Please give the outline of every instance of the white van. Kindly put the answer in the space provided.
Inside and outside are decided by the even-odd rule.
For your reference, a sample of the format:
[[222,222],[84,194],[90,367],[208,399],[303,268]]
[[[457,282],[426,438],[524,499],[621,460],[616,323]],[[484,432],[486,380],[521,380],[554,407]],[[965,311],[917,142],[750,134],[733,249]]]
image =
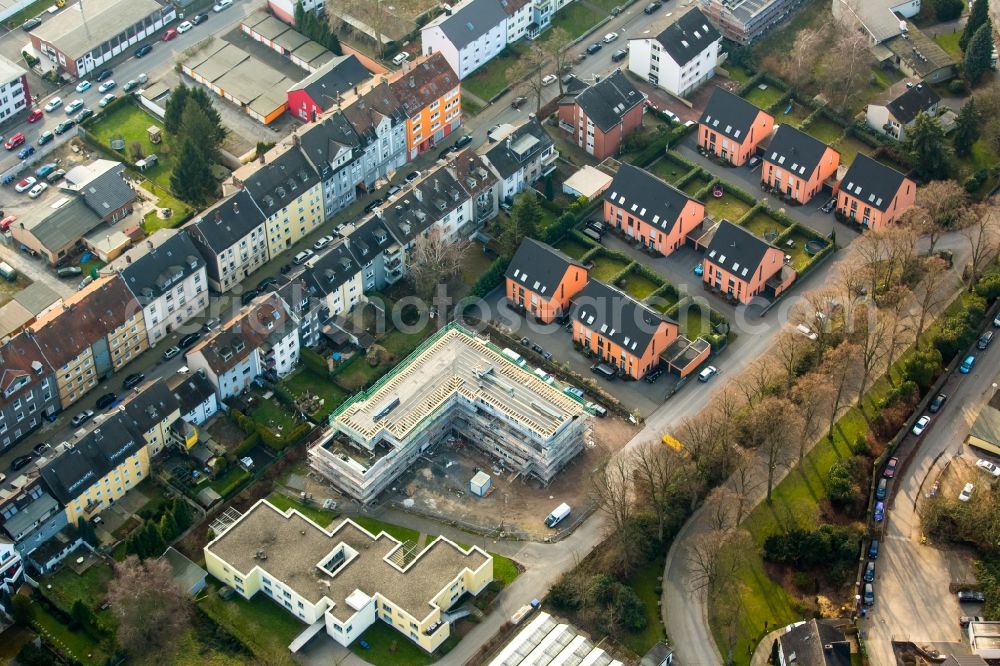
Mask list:
[[392,60],[392,61],[396,66],[400,66],[409,59],[410,56],[408,52],[403,51],[396,55]]
[[533,374],[544,382],[551,385],[554,380],[552,376],[541,368],[535,368]]
[[501,353],[504,356],[516,364],[522,367],[526,363],[523,357],[519,354],[513,350],[509,348],[504,348]]

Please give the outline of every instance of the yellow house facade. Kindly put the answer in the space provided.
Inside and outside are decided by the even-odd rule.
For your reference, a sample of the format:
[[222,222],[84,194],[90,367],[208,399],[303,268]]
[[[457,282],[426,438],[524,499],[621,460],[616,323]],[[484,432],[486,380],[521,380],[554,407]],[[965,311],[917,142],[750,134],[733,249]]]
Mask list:
[[113,366],[116,372],[149,348],[147,334],[144,317],[141,308],[129,316],[123,324],[112,331],[107,336]]
[[442,613],[465,593],[477,594],[493,580],[493,557],[476,546],[465,549],[441,536],[414,557],[406,555],[405,545],[383,531],[376,536],[347,518],[329,529],[321,527],[292,508],[284,512],[262,499],[230,527],[204,548],[207,571],[247,599],[262,592],[310,627],[322,623],[329,636],[346,647],[378,619],[385,622],[430,653],[450,636],[450,623],[442,621]]

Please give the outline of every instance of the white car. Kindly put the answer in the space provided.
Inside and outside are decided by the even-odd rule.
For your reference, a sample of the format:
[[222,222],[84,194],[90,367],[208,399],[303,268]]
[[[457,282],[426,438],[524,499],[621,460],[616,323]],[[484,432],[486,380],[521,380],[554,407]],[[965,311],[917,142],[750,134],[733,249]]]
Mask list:
[[294,265],[298,266],[303,264],[311,258],[314,254],[313,250],[307,249],[296,254],[293,260]]
[[35,177],[30,176],[25,178],[18,182],[15,186],[15,191],[19,193],[23,193],[31,188],[35,185],[37,181]]
[[44,182],[40,182],[35,185],[29,192],[29,197],[34,199],[38,197],[48,188],[48,184]]
[[547,86],[553,84],[558,80],[556,75],[550,74],[543,77],[541,82],[543,86]]
[[396,55],[392,60],[395,65],[400,66],[409,59],[410,56],[408,52],[404,51]]
[[971,498],[974,488],[974,484],[970,482],[966,484],[961,492],[958,497],[959,501],[968,502]]
[[799,324],[795,327],[797,332],[801,334],[811,341],[815,341],[818,339],[818,335],[814,332],[807,326],[803,324]]
[[99,106],[103,108],[109,104],[116,99],[116,95],[113,93],[109,93],[104,95],[100,101]]
[[609,32],[604,36],[603,41],[605,44],[609,44],[617,39],[619,35],[615,32]]
[[928,415],[925,415],[920,417],[914,425],[911,432],[915,436],[919,437],[924,431],[932,418]]
[[60,97],[55,97],[48,102],[44,107],[45,112],[51,112],[60,107],[64,103]]
[[976,466],[986,471],[995,477],[1000,477],[1000,466],[984,459],[980,459],[976,461]]
[[223,11],[231,6],[234,0],[218,0],[213,6],[213,12],[219,12]]
[[100,84],[98,88],[98,92],[105,93],[116,87],[116,83],[114,79],[109,79]]
[[85,105],[82,99],[76,99],[70,103],[65,107],[65,111],[67,115],[73,115]]
[[188,21],[184,21],[178,25],[176,29],[177,33],[182,34],[192,29],[193,25]]
[[92,83],[87,80],[83,80],[76,86],[75,90],[80,93],[84,92],[92,87]]
[[701,382],[707,382],[718,373],[718,369],[714,366],[708,366],[699,373],[698,380]]
[[321,250],[331,243],[336,239],[332,236],[327,235],[320,238],[313,244],[313,249],[317,251]]

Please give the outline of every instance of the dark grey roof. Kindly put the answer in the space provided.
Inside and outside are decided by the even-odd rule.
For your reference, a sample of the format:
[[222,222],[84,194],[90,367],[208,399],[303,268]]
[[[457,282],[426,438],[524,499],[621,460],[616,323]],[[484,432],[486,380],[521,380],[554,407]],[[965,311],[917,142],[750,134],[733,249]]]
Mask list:
[[468,201],[471,195],[469,189],[473,188],[483,179],[489,180],[492,176],[482,168],[482,173],[468,172],[467,177],[474,180],[476,184],[469,184],[459,181],[448,167],[439,167],[396,196],[390,203],[383,205],[375,215],[401,244],[407,244],[419,234]]
[[506,179],[517,172],[554,144],[551,138],[541,125],[537,118],[532,118],[520,126],[505,139],[497,144],[486,153],[486,157],[502,178]]
[[189,593],[202,584],[207,576],[207,571],[199,566],[172,547],[168,547],[161,557],[170,566],[174,580],[184,592]]
[[779,636],[778,640],[786,659],[795,653],[795,664],[803,666],[847,666],[851,665],[850,646],[843,632],[828,623],[812,619]]
[[637,105],[642,104],[644,96],[626,76],[619,69],[576,96],[576,102],[593,123],[605,133],[620,122],[625,114]]
[[193,222],[192,227],[210,249],[216,253],[223,251],[247,235],[255,228],[264,223],[265,217],[246,190],[241,189],[235,194],[203,212],[202,216]]
[[127,427],[125,417],[114,413],[88,433],[73,447],[42,468],[41,475],[56,498],[65,505],[71,502],[89,487],[146,445],[145,441]]
[[355,55],[351,54],[334,59],[294,85],[289,91],[304,90],[314,103],[323,108],[327,108],[334,105],[338,94],[345,92],[370,77],[371,73],[365,68]]
[[720,87],[716,87],[713,92],[699,120],[700,123],[723,135],[742,143],[749,134],[753,124],[761,110],[750,102]]
[[121,270],[121,275],[130,290],[139,302],[144,307],[179,283],[205,266],[204,260],[196,248],[186,230],[181,230],[156,247],[136,259]]
[[[18,511],[3,523],[4,530],[14,539],[19,541],[30,532],[35,530],[34,524],[53,514],[60,506],[54,497],[44,490],[39,496],[22,505],[18,502]],[[30,498],[29,494],[25,493],[20,497]]]
[[623,209],[630,215],[641,220],[662,231],[670,232],[687,203],[693,200],[681,191],[666,183],[644,170],[627,163],[622,163],[611,184],[604,192],[604,199]]
[[443,20],[438,25],[458,51],[502,23],[508,18],[499,0],[472,0]]
[[564,76],[563,85],[564,94],[569,95],[575,95],[585,90],[589,87],[588,84],[572,74]]
[[940,102],[940,97],[930,86],[923,83],[919,83],[913,87],[908,89],[886,105],[890,112],[901,124],[907,124],[913,121],[919,113],[928,111],[932,107]]
[[709,22],[699,9],[693,8],[661,32],[656,38],[664,50],[679,66],[683,66],[700,55],[707,48],[721,39],[721,34]]
[[35,282],[14,294],[13,299],[33,315],[36,316],[60,299],[60,295],[42,282]]
[[557,288],[570,267],[582,265],[558,250],[542,242],[525,237],[508,266],[505,277],[546,298],[550,297]]
[[278,276],[278,286],[275,291],[281,298],[292,313],[300,317],[306,313],[310,307],[310,293],[307,282],[305,282],[304,275],[292,277],[288,275]]
[[706,251],[705,259],[723,269],[742,279],[749,279],[754,271],[760,266],[768,250],[774,247],[747,230],[726,220],[722,220],[719,225]]
[[312,263],[312,267],[306,270],[302,277],[311,293],[316,296],[323,296],[336,290],[360,272],[361,268],[349,249],[347,243],[338,243],[323,254]]
[[905,179],[903,174],[863,154],[859,153],[841,181],[840,190],[858,199],[865,204],[884,212],[888,207],[898,192]]
[[123,175],[125,167],[120,164],[116,167],[108,170],[86,183],[80,190],[88,206],[102,218],[123,207],[135,200],[136,194],[124,179]]
[[[318,170],[322,178],[326,179],[332,175],[333,171],[332,165],[335,161],[338,153],[345,148],[352,149],[362,146],[362,139],[342,112],[337,111],[326,115],[320,122],[311,125],[299,135],[301,149],[314,168]],[[344,167],[349,166],[347,162]]]
[[362,265],[367,264],[387,248],[397,242],[384,223],[376,216],[372,216],[349,234],[348,239],[349,248],[356,261]]
[[32,233],[45,248],[55,251],[75,243],[102,223],[102,219],[89,207],[84,199],[76,195],[69,195],[68,200],[58,208],[53,210],[47,206],[37,206],[31,209],[16,222]]
[[672,649],[661,641],[656,643],[642,658],[639,666],[661,666],[673,653]]
[[187,375],[176,375],[179,379],[170,380],[168,385],[179,405],[181,416],[196,408],[215,394],[215,389],[210,380],[201,372],[194,372]]
[[245,182],[245,187],[266,218],[284,209],[290,203],[302,195],[304,191],[316,185],[319,181],[319,175],[297,146],[293,145],[268,163],[257,169]]
[[126,400],[119,409],[127,424],[131,426],[135,432],[142,434],[147,432],[164,420],[169,413],[179,409],[180,405],[179,401],[170,390],[164,380],[160,378],[151,383],[144,385],[138,393],[126,396]]
[[[572,317],[588,329],[617,344],[630,353],[640,356],[644,354],[660,324],[671,320],[638,302],[623,292],[602,282],[592,279],[577,296],[574,303]],[[658,354],[664,350],[655,350]]]
[[801,178],[809,178],[818,166],[827,148],[826,144],[811,136],[789,125],[780,125],[774,135],[765,152],[765,159],[788,172],[792,173]]

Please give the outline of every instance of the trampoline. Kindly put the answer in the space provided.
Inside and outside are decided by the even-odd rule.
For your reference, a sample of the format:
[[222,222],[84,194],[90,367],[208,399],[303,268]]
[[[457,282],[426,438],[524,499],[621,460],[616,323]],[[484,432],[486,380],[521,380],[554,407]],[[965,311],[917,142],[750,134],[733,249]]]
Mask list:
[[824,249],[828,244],[824,241],[814,239],[808,241],[805,245],[805,251],[808,255],[812,256],[817,254]]

